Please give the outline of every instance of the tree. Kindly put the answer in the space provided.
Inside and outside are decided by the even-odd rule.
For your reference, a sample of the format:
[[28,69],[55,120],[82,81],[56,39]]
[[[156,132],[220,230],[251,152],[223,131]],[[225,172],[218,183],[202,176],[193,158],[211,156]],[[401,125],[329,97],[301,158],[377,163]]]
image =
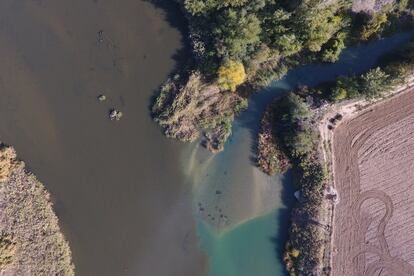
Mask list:
[[322,46],[330,40],[332,36],[348,24],[349,22],[343,18],[343,16],[337,13],[342,6],[337,3],[325,7],[321,1],[304,1],[298,8],[295,23],[296,23],[296,27],[300,32],[307,48],[313,52],[319,52]]
[[372,69],[363,75],[362,74],[361,81],[361,90],[364,95],[369,98],[373,98],[381,95],[389,86],[390,85],[389,80],[389,75],[388,75],[378,67],[374,69]]
[[342,32],[338,32],[340,33],[336,34],[334,40],[333,38],[329,44],[328,42],[328,46],[324,51],[322,55],[322,60],[326,62],[336,62],[339,58],[340,55],[343,49],[345,49],[345,43],[344,41],[346,37],[346,33]]
[[299,52],[302,50],[302,44],[296,36],[295,34],[284,34],[280,36],[278,40],[274,43],[280,51],[283,56],[290,56]]
[[296,134],[288,144],[291,147],[293,156],[295,157],[299,157],[307,155],[311,153],[314,148],[315,142],[315,138],[316,138],[313,132],[311,131],[298,131]]
[[237,11],[232,9],[228,9],[218,19],[218,21],[212,33],[216,36],[216,46],[219,56],[223,58],[239,59],[241,60],[245,58],[249,51],[249,47],[253,47],[261,41],[259,36],[261,32],[260,22],[255,14],[248,14],[246,10]]
[[226,90],[228,90],[235,91],[237,86],[241,84],[245,81],[246,77],[246,75],[244,67],[242,63],[234,61],[228,61],[219,67],[218,74],[218,83],[220,87]]
[[388,19],[386,14],[385,13],[381,13],[375,15],[370,18],[368,22],[364,25],[361,32],[360,37],[362,40],[366,40],[370,39],[373,35],[377,34],[382,31],[383,28],[387,22]]
[[264,34],[268,44],[274,47],[284,56],[289,56],[294,54],[302,50],[302,42],[298,38],[294,31],[291,28],[292,25],[291,22],[292,13],[287,12],[283,9],[278,9],[271,15],[264,19],[266,23],[266,31]]
[[193,15],[202,14],[208,11],[209,9],[209,8],[203,0],[185,0],[184,5],[185,9],[191,14]]
[[187,11],[194,16],[197,15],[204,14],[208,12],[213,10],[217,10],[222,8],[233,7],[240,7],[245,5],[248,1],[249,0],[185,0],[184,2],[184,6]]

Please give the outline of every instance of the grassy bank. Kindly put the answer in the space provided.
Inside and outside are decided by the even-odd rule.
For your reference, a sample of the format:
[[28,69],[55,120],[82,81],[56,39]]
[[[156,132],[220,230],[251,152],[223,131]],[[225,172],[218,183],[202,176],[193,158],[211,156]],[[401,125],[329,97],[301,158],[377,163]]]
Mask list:
[[71,258],[71,252],[68,244],[60,230],[57,218],[53,211],[49,194],[35,176],[26,171],[24,163],[17,160],[14,149],[1,145],[0,152],[0,271],[6,275],[74,275],[74,268]]
[[183,141],[194,140],[202,136],[207,147],[214,151],[220,151],[231,132],[231,125],[234,118],[247,104],[248,95],[275,80],[279,79],[291,68],[300,64],[315,62],[336,62],[341,52],[349,45],[370,40],[411,27],[413,23],[413,1],[399,1],[369,10],[352,10],[352,1],[337,0],[333,1],[311,0],[285,1],[259,0],[251,1],[240,0],[234,1],[177,0],[189,22],[189,36],[191,43],[193,56],[187,68],[167,81],[154,105],[153,114],[156,121],[164,128],[166,135]]
[[[334,198],[330,192],[329,164],[325,163],[321,153],[324,146],[320,138],[319,129],[319,121],[326,107],[348,100],[359,100],[375,101],[381,98],[396,87],[404,83],[406,79],[414,73],[414,43],[410,43],[381,58],[377,68],[372,69],[358,76],[342,76],[335,81],[312,88],[301,88],[279,99],[269,107],[271,111],[266,112],[264,120],[266,128],[268,123],[269,114],[273,114],[270,121],[273,137],[266,140],[270,145],[266,146],[277,149],[272,156],[266,156],[264,161],[278,159],[274,164],[279,164],[288,158],[296,176],[295,184],[298,190],[298,202],[292,211],[290,236],[286,246],[285,259],[287,268],[291,275],[318,275],[329,274],[330,268],[325,258],[327,249],[329,251],[329,234],[332,230],[329,218],[330,206]],[[335,125],[335,120],[340,120],[342,115],[338,114],[331,120],[330,129]]]

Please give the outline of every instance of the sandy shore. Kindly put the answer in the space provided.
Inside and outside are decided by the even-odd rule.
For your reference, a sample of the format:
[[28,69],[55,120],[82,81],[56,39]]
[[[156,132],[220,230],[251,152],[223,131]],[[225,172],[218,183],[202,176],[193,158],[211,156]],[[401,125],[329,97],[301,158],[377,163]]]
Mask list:
[[[0,186],[0,233],[2,233],[0,255],[8,257],[0,260],[0,275],[74,275],[74,267],[72,263],[70,248],[59,228],[58,219],[53,210],[49,194],[35,176],[26,171],[24,163],[15,160],[15,151],[9,148],[0,152],[1,168],[3,177]],[[9,246],[2,246],[5,242]]]

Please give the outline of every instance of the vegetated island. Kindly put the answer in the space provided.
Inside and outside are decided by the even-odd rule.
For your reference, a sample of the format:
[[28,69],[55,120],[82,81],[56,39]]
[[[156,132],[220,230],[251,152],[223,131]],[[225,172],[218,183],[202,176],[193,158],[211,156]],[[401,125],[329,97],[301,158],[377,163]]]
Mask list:
[[413,5],[412,0],[385,1],[341,0],[175,0],[181,7],[188,21],[189,27],[189,38],[192,48],[193,57],[164,84],[152,108],[153,117],[163,128],[166,135],[183,141],[193,141],[201,137],[204,145],[213,152],[221,151],[231,133],[233,118],[241,111],[247,107],[249,94],[284,76],[291,67],[312,62],[335,62],[346,46],[370,40],[398,31],[413,28]]
[[63,275],[67,276],[74,275],[74,267],[69,246],[60,230],[57,217],[53,211],[49,193],[45,189],[43,185],[38,181],[34,175],[26,171],[24,163],[16,159],[16,153],[13,148],[1,145],[0,150],[0,271],[2,275]]
[[[329,275],[336,269],[335,264],[332,269],[332,234],[338,224],[333,225],[335,204],[341,201],[341,196],[335,188],[333,172],[332,147],[333,129],[343,120],[364,111],[374,104],[401,92],[412,91],[409,87],[414,84],[414,41],[390,53],[383,56],[376,67],[360,75],[342,76],[335,81],[325,83],[313,88],[302,87],[271,103],[264,116],[259,136],[258,150],[259,164],[263,171],[269,173],[284,172],[289,165],[294,171],[298,191],[296,195],[298,202],[292,211],[292,220],[284,258],[290,275]],[[340,221],[347,214],[341,213],[336,213],[336,221]],[[350,200],[347,196],[342,200]],[[353,269],[348,267],[348,273]]]

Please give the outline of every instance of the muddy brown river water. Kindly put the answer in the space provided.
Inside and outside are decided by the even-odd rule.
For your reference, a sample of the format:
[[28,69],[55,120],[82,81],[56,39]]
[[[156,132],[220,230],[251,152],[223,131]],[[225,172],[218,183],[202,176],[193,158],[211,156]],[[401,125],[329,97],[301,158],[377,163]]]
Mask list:
[[[180,169],[179,155],[185,145],[165,138],[149,116],[150,99],[156,89],[173,69],[175,64],[173,57],[182,46],[180,33],[167,22],[167,17],[161,10],[146,2],[135,0],[1,0],[0,6],[0,139],[5,143],[13,145],[31,170],[46,186],[53,196],[57,213],[66,236],[71,244],[77,275],[202,275],[205,267],[204,257],[197,247],[195,224],[191,214],[190,190]],[[113,107],[122,111],[124,116],[120,122],[108,121],[108,112]],[[97,101],[98,94],[105,94],[108,99],[103,102]]]

